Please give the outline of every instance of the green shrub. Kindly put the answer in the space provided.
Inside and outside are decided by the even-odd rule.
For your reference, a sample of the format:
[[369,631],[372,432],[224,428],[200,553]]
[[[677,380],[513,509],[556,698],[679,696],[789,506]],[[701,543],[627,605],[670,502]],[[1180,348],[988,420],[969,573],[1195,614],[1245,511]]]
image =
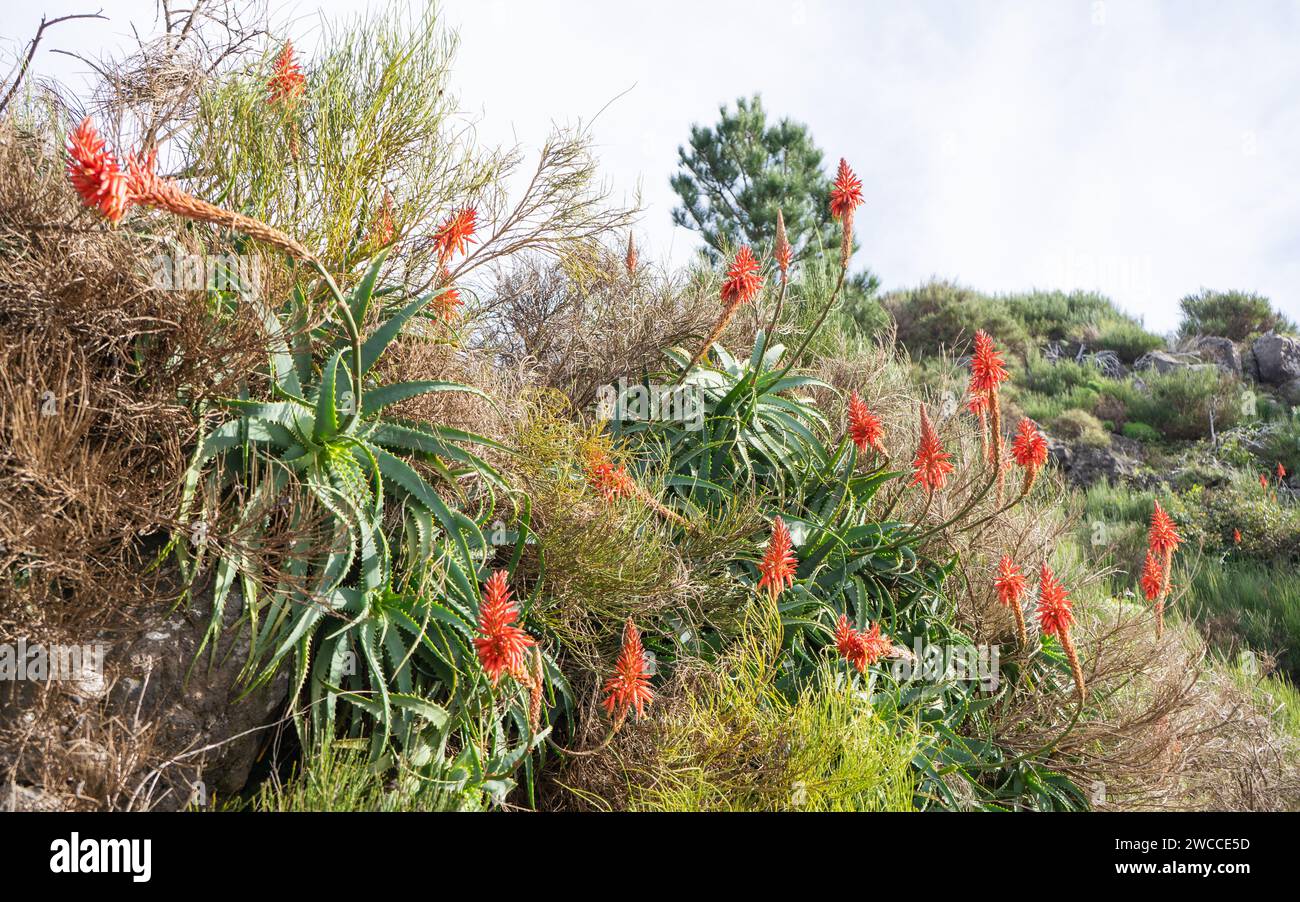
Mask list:
[[1179,368],[1164,374],[1149,373],[1143,376],[1146,392],[1139,391],[1131,380],[1121,392],[1131,417],[1154,426],[1168,439],[1198,439],[1210,436],[1211,414],[1217,431],[1233,427],[1241,418],[1240,392],[1241,388],[1239,381],[1215,368]]
[[880,302],[897,324],[897,340],[912,354],[918,356],[939,354],[944,348],[971,338],[977,329],[983,329],[993,336],[1000,347],[1011,353],[1025,353],[1034,343],[1024,326],[1005,305],[977,292],[950,282],[934,281],[915,288],[886,293]]
[[1272,330],[1294,331],[1296,326],[1284,316],[1274,311],[1268,298],[1257,294],[1237,291],[1219,292],[1204,289],[1198,293],[1186,296],[1180,301],[1183,317],[1178,333],[1180,338],[1188,338],[1197,335],[1212,335],[1226,337],[1235,341],[1243,341],[1254,335]]
[[1095,344],[1098,348],[1114,350],[1124,363],[1131,364],[1144,354],[1165,346],[1165,341],[1162,337],[1149,332],[1139,323],[1126,319],[1107,320],[1099,329]]
[[1082,410],[1072,409],[1063,412],[1052,421],[1051,430],[1057,436],[1089,447],[1106,447],[1110,445],[1110,436],[1096,417]]
[[1161,440],[1161,435],[1158,430],[1145,423],[1138,421],[1132,421],[1125,424],[1122,429],[1122,433],[1125,437],[1146,443],[1153,443]]
[[825,667],[792,701],[776,687],[775,653],[779,646],[779,628],[770,636],[739,640],[716,672],[705,675],[688,692],[676,715],[659,722],[656,757],[648,772],[631,788],[633,810],[684,811],[872,811],[911,810],[916,783],[912,760],[919,752],[918,731],[904,722],[889,722],[861,699],[851,686]]

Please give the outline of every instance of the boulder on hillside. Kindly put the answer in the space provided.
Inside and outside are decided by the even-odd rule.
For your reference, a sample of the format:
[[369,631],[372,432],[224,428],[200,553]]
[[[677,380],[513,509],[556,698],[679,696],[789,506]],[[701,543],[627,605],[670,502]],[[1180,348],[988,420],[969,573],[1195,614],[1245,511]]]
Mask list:
[[1263,383],[1274,385],[1282,385],[1300,377],[1300,340],[1269,331],[1255,340],[1251,348],[1258,380]]
[[1237,377],[1241,377],[1243,372],[1242,357],[1235,343],[1230,339],[1217,336],[1199,336],[1194,341],[1192,345],[1195,352],[1203,361],[1216,364],[1220,369]]
[[1300,406],[1300,378],[1295,378],[1277,387],[1277,395],[1289,405]]
[[1070,483],[1081,488],[1086,488],[1103,480],[1116,483],[1133,479],[1139,467],[1140,443],[1112,435],[1112,445],[1108,447],[1098,447],[1082,444],[1071,444],[1049,436],[1048,441],[1050,457],[1061,469]]
[[1135,372],[1140,371],[1153,370],[1160,374],[1164,374],[1174,370],[1192,365],[1193,361],[1168,351],[1155,350],[1142,355],[1134,364],[1133,368]]
[[[131,794],[119,797],[121,806],[177,811],[193,801],[210,801],[214,795],[229,796],[244,789],[257,758],[282,718],[290,689],[287,668],[250,693],[240,674],[248,658],[248,631],[234,628],[243,605],[238,583],[231,590],[223,613],[226,629],[217,643],[197,656],[212,613],[211,587],[196,593],[186,608],[160,602],[131,610],[131,619],[90,635],[81,644],[102,646],[102,658],[74,679],[0,682],[0,730],[26,729],[41,740],[32,745],[62,745],[56,732],[64,730],[63,721],[37,718],[35,709],[65,710],[88,729],[55,762],[59,770],[75,777],[73,784],[39,785],[50,776],[36,764],[7,775],[9,783],[0,783],[0,811],[43,809],[102,799],[111,786]],[[0,772],[16,763],[0,759]],[[79,783],[75,800],[67,793]]]

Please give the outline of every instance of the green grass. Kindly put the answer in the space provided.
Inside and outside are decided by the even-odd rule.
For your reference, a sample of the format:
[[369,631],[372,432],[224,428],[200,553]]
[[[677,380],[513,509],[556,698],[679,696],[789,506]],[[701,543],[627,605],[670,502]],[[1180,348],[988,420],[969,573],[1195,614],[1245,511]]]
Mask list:
[[1300,573],[1279,564],[1229,560],[1221,564],[1208,562],[1195,573],[1183,604],[1187,613],[1201,623],[1212,644],[1230,651],[1237,642],[1244,642],[1250,649],[1267,652],[1277,657],[1280,668],[1295,677],[1300,671]]
[[451,811],[482,810],[485,806],[483,797],[477,793],[463,793],[452,786],[420,778],[409,772],[400,774],[377,772],[369,766],[365,752],[342,749],[334,746],[305,758],[292,778],[286,782],[271,780],[263,783],[256,794],[244,804],[235,806],[263,812],[316,811]]

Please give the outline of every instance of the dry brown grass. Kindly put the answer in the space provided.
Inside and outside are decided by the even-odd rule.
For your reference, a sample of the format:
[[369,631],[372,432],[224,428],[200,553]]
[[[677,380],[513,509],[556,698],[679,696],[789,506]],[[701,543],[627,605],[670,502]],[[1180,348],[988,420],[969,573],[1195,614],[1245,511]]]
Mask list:
[[[205,291],[164,291],[154,287],[150,261],[161,249],[155,238],[107,228],[82,209],[68,185],[49,130],[34,133],[8,120],[0,124],[0,349],[0,643],[80,644],[137,627],[139,612],[165,610],[179,590],[164,569],[149,569],[176,522],[183,473],[201,424],[192,409],[215,398],[235,393],[239,382],[265,357],[264,340],[248,309],[214,317]],[[50,688],[22,701],[21,718],[6,717],[0,752],[6,773],[42,783],[72,806],[119,804],[130,776],[151,757],[152,727],[81,708],[72,714],[60,689]],[[186,251],[201,251],[189,233],[169,234]]]
[[693,346],[693,341],[707,332],[720,311],[716,294],[699,284],[687,284],[643,266],[630,276],[616,252],[598,247],[585,260],[524,260],[507,270],[499,271],[481,320],[483,345],[495,351],[505,363],[532,371],[537,382],[565,393],[580,410],[594,402],[598,388],[625,376],[633,380],[665,368],[663,349],[680,344]]

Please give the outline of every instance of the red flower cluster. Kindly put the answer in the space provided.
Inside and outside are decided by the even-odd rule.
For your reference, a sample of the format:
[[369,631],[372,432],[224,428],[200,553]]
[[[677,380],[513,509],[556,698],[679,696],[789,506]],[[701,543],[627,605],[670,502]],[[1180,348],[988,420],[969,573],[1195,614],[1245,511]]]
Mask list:
[[914,472],[910,485],[919,485],[931,492],[945,488],[947,475],[956,468],[950,461],[951,455],[944,451],[937,435],[928,417],[926,407],[922,403],[920,413],[920,438],[915,458],[913,462]]
[[766,588],[774,600],[778,598],[784,589],[793,585],[798,561],[793,551],[793,545],[790,532],[779,515],[773,521],[772,534],[763,558],[759,565],[761,576],[758,586],[759,591]]
[[1149,546],[1148,557],[1154,560],[1158,565],[1161,581],[1154,599],[1148,588],[1149,577],[1143,568],[1142,587],[1147,598],[1155,603],[1157,630],[1157,638],[1163,634],[1164,599],[1170,589],[1170,584],[1173,554],[1182,540],[1177,531],[1175,523],[1156,500],[1154,507],[1148,537]]
[[721,287],[721,301],[725,308],[733,308],[750,301],[756,296],[762,285],[763,280],[759,273],[759,263],[748,246],[741,246],[728,270],[726,278]]
[[886,454],[883,444],[883,429],[880,420],[870,412],[855,390],[851,393],[847,408],[848,434],[860,453],[864,453],[870,448],[881,454]]
[[603,498],[606,502],[612,502],[617,499],[630,497],[637,493],[634,481],[623,464],[615,465],[603,451],[598,450],[589,453],[587,463],[587,481]]
[[272,74],[268,81],[269,102],[276,103],[295,100],[305,91],[306,80],[297,61],[291,42],[287,41],[274,62]]
[[115,156],[107,150],[105,142],[87,116],[69,136],[67,173],[71,182],[85,205],[96,209],[113,224],[119,222],[132,202],[128,174],[122,171]]
[[1025,469],[1025,475],[1022,487],[1022,495],[1027,495],[1034,483],[1039,472],[1046,463],[1049,451],[1047,442],[1032,419],[1022,418],[1018,425],[1017,432],[1011,447],[1011,454],[1016,463]]
[[452,284],[452,275],[449,268],[444,265],[441,275],[441,285],[438,293],[433,299],[431,303],[439,319],[450,322],[457,314],[457,309],[464,304],[459,289]]
[[1081,667],[1070,633],[1070,627],[1074,621],[1067,590],[1045,562],[1041,567],[1039,592],[1038,615],[1044,633],[1057,637],[1066,655],[1077,690],[1080,704],[1087,695]]
[[1010,557],[1004,555],[999,562],[997,574],[994,581],[998,596],[999,603],[1005,606],[1018,605],[1019,600],[1023,597],[1027,586],[1027,578]]
[[444,264],[456,253],[468,253],[469,245],[475,241],[473,235],[476,229],[477,212],[473,206],[460,209],[448,215],[435,231],[433,238],[434,245],[438,252],[440,262]]
[[391,192],[385,189],[381,204],[370,225],[367,237],[370,244],[376,247],[384,247],[391,243],[396,235],[396,227],[394,217],[394,211],[395,207]]
[[627,271],[630,275],[635,273],[638,262],[638,255],[633,234],[629,231],[627,247],[625,258],[625,266]]
[[1140,579],[1140,585],[1147,601],[1157,601],[1163,593],[1164,585],[1164,573],[1160,561],[1152,551],[1148,550],[1145,556],[1143,569]]
[[1176,525],[1156,500],[1154,507],[1149,532],[1149,546],[1152,551],[1162,556],[1171,555],[1182,541],[1176,529]]
[[1000,559],[994,583],[1000,605],[1012,607],[1017,629],[1017,634],[1022,646],[1027,645],[1028,640],[1023,611],[1020,602],[1027,588],[1027,578],[1009,555],[1005,555]]
[[1009,378],[1004,362],[994,345],[991,337],[984,330],[978,330],[975,335],[973,352],[971,360],[969,389],[972,396],[991,397],[1001,383]]
[[871,626],[870,630],[862,631],[855,630],[850,624],[846,615],[841,614],[837,623],[834,639],[839,654],[861,673],[865,671],[867,667],[892,654],[892,643],[888,636],[882,634],[878,623]]
[[525,661],[525,650],[536,644],[536,640],[514,624],[518,613],[507,584],[506,570],[496,570],[485,585],[485,596],[481,604],[478,627],[479,636],[473,641],[482,666],[495,686],[501,675],[507,673],[518,678],[526,678]]
[[638,719],[643,716],[645,707],[653,702],[655,696],[649,686],[650,675],[645,652],[638,629],[629,617],[625,626],[622,648],[616,662],[614,675],[604,682],[603,691],[609,693],[602,703],[609,715],[615,718],[616,725],[620,725],[633,708]]
[[1037,611],[1043,631],[1047,634],[1059,636],[1067,632],[1074,620],[1067,590],[1045,562],[1040,574],[1039,598]]
[[864,201],[861,181],[848,165],[845,159],[840,158],[836,177],[830,197],[830,209],[834,219],[851,218],[853,213]]

